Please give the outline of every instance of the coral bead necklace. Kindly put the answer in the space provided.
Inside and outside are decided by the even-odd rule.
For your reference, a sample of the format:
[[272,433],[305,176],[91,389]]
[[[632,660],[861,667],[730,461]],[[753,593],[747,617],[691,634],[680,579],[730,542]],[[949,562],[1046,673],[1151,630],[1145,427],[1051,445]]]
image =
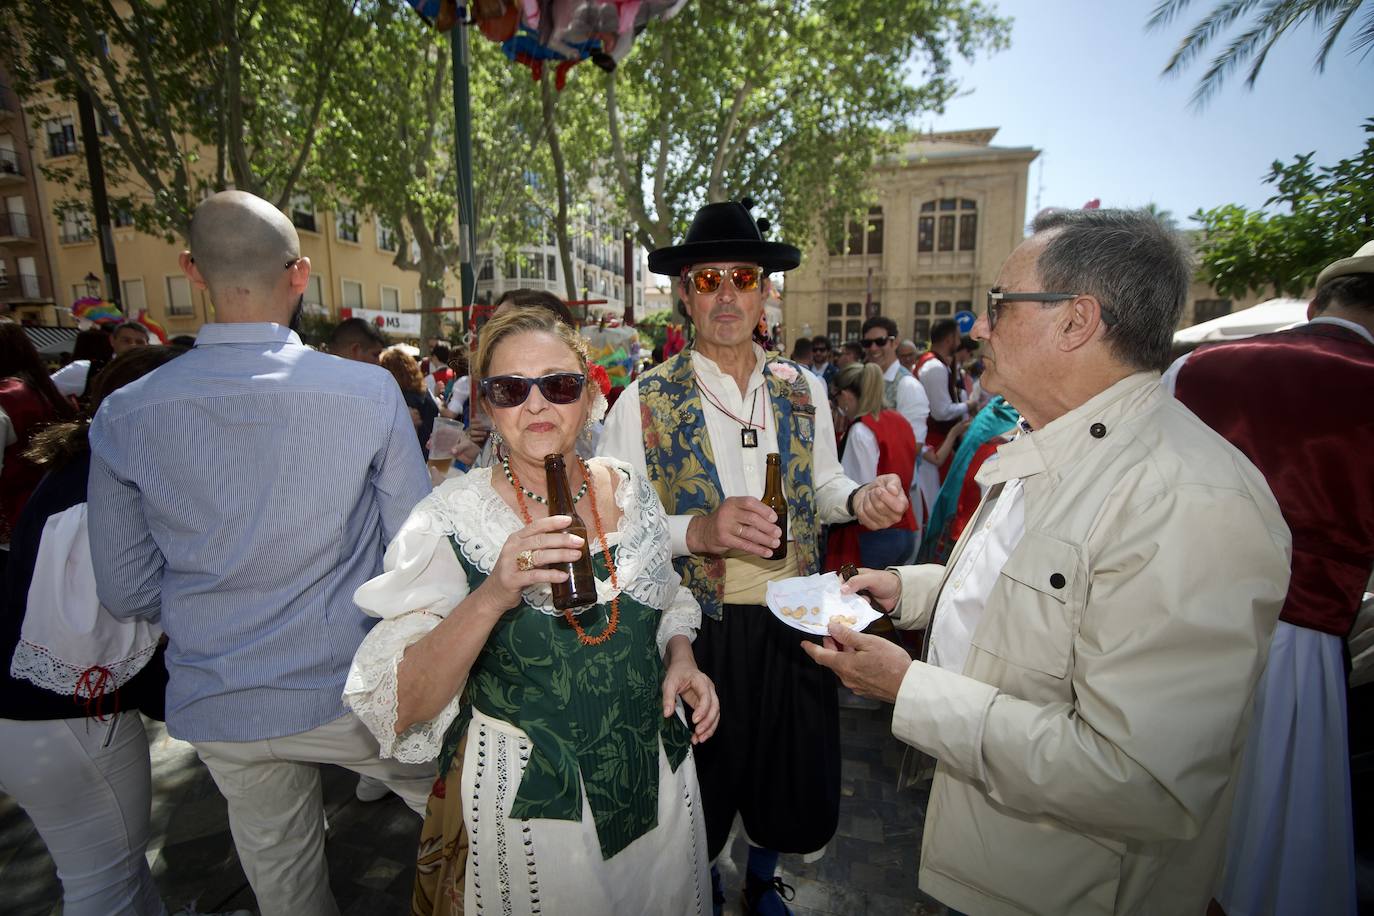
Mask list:
[[[596,533],[602,545],[603,555],[609,574],[612,586],[617,592],[612,599],[608,624],[605,630],[596,636],[588,636],[571,609],[564,610],[563,615],[575,632],[580,643],[589,646],[599,645],[611,637],[618,627],[619,611],[619,595],[618,572],[607,541],[600,515],[590,469],[584,460],[579,455],[578,460],[584,475],[584,487],[588,494]],[[508,475],[514,491],[520,514],[526,525],[533,523],[525,499],[525,490],[513,468],[508,468]]]

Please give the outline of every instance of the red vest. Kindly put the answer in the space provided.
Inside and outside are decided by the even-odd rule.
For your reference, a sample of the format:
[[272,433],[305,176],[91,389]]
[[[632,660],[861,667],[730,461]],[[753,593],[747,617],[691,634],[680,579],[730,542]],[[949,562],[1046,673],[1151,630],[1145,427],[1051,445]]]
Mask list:
[[1344,638],[1350,630],[1374,562],[1374,378],[1374,347],[1354,332],[1335,325],[1311,324],[1242,341],[1199,348],[1190,356],[1177,377],[1176,395],[1200,418],[1244,453],[1264,474],[1291,531],[1293,540],[1292,576],[1281,620]]
[[17,441],[4,450],[3,469],[0,469],[0,543],[8,543],[13,529],[29,496],[43,476],[43,471],[22,455],[29,447],[32,434],[56,418],[56,413],[47,400],[32,387],[16,377],[0,379],[0,405],[9,416]]
[[[903,492],[910,492],[917,451],[914,434],[908,421],[894,410],[884,409],[875,417],[871,414],[865,414],[860,421],[873,432],[878,444],[877,475],[895,474],[900,478]],[[916,527],[914,515],[909,504],[901,519],[889,527],[914,531]]]
[[[937,450],[943,442],[948,432],[958,423],[958,419],[950,420],[936,420],[932,414],[927,421],[927,434],[926,445],[933,449]],[[919,379],[919,374],[923,366],[931,360],[936,360],[944,364],[944,360],[932,351],[927,351],[919,357],[916,365],[913,370],[913,375]],[[947,385],[950,398],[952,402],[959,403],[960,399],[957,393],[953,369],[946,364],[947,371]]]

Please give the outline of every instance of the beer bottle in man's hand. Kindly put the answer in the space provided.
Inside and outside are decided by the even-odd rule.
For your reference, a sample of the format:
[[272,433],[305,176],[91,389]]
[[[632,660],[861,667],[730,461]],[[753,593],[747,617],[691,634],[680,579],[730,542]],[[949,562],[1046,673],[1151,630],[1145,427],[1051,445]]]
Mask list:
[[776,523],[780,530],[780,544],[767,559],[780,560],[785,558],[787,554],[788,528],[788,510],[782,487],[780,457],[779,453],[768,453],[766,461],[766,484],[762,502],[775,512],[777,516]]
[[551,583],[553,605],[560,610],[580,610],[595,604],[597,599],[594,575],[590,552],[590,541],[585,525],[577,513],[571,494],[564,459],[559,453],[545,456],[547,496],[550,515],[569,515],[573,521],[564,531],[582,538],[579,558],[570,562],[550,564],[550,568],[569,573],[567,581]]

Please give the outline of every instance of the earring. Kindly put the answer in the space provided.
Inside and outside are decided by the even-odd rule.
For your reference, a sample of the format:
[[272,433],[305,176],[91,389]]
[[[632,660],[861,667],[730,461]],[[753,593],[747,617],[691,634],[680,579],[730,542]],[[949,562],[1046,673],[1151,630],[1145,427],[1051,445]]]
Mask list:
[[489,440],[491,447],[491,453],[498,460],[503,457],[502,448],[504,441],[499,431],[493,428],[489,434]]

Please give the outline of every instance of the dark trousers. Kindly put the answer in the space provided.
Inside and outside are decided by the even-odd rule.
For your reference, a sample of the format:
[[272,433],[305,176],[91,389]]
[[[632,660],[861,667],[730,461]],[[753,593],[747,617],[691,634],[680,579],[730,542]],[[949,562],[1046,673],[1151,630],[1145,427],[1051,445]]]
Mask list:
[[808,853],[824,847],[837,827],[840,787],[840,764],[837,683],[832,672],[814,663],[801,648],[802,640],[819,641],[778,621],[765,606],[726,604],[721,622],[705,619],[693,647],[698,666],[712,679],[721,703],[720,725],[713,737],[695,749],[710,855],[714,859],[722,851],[737,813],[751,841],[762,847],[786,853]]

